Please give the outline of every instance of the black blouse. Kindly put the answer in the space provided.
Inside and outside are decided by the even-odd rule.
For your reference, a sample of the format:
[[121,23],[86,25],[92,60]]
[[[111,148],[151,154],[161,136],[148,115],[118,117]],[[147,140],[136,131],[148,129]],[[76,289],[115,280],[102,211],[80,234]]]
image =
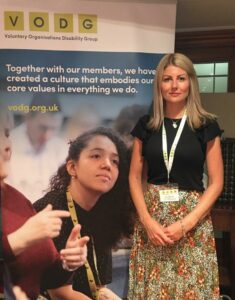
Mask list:
[[[112,263],[111,248],[104,247],[97,239],[96,230],[99,211],[97,203],[90,211],[87,211],[82,208],[76,203],[74,202],[79,224],[81,224],[81,237],[86,235],[90,237],[90,241],[88,243],[88,261],[90,265],[94,275],[97,284],[100,284],[97,278],[97,274],[94,262],[92,242],[91,236],[93,238],[96,254],[98,271],[100,280],[102,285],[110,283],[112,279]],[[48,203],[52,204],[54,210],[68,210],[66,197],[66,193],[62,194],[57,192],[50,192],[34,203],[34,207],[37,211],[41,211]],[[86,270],[84,265],[74,272],[73,280],[72,284],[74,290],[79,291],[85,294],[90,297],[92,297],[90,291]],[[58,251],[64,248],[67,240],[73,227],[73,224],[71,218],[63,218],[63,222],[61,231],[58,237],[54,238],[54,242],[56,247]]]
[[[214,139],[217,136],[221,135],[221,131],[217,122],[215,120],[209,121],[198,129],[192,130],[186,122],[175,152],[175,155],[172,168],[170,174],[170,181],[178,183],[180,189],[203,191],[204,189],[202,180],[206,153],[207,142]],[[163,184],[167,182],[167,170],[164,162],[162,150],[162,125],[159,130],[152,130],[147,127],[147,124],[150,116],[146,115],[139,119],[131,134],[142,141],[142,154],[147,162],[148,168],[148,182],[154,184]],[[164,121],[167,137],[168,154],[169,156],[170,149],[179,126],[175,129],[172,125],[172,119],[165,118]],[[179,125],[180,119],[173,120]]]

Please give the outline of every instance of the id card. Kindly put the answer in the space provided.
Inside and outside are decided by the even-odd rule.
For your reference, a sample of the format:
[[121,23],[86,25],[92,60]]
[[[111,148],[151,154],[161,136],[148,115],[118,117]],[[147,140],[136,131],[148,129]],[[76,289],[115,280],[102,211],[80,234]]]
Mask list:
[[179,201],[179,189],[177,184],[168,184],[164,185],[159,185],[159,188],[160,202],[174,202]]

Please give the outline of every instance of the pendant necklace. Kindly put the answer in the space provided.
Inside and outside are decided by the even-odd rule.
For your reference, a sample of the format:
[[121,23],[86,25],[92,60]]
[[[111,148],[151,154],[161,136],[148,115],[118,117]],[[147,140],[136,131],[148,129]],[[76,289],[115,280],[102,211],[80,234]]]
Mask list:
[[180,120],[173,121],[175,120],[171,120],[172,122],[173,129],[174,127],[176,129],[178,126],[178,121]]

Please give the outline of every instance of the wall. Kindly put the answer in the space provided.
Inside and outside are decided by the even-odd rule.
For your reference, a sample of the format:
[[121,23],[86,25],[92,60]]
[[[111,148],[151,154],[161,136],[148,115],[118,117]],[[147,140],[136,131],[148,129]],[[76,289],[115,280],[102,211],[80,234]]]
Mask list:
[[225,137],[235,138],[235,29],[230,29],[226,30],[209,31],[193,32],[186,32],[176,33],[175,46],[175,51],[186,54],[194,63],[218,62],[229,61],[229,71],[228,94],[202,94],[203,104],[207,110],[218,115],[218,121],[222,129],[225,129]]
[[217,94],[201,94],[202,101],[203,105],[208,112],[215,113],[218,117],[218,121],[221,127],[225,132],[224,131],[224,136],[230,138],[235,138],[235,93],[229,93],[225,94],[219,93]]
[[200,32],[196,32],[176,33],[175,46],[175,51],[180,52],[185,54],[195,63],[218,62],[229,62],[229,71],[228,92],[235,92],[235,29],[231,29],[229,30],[207,31]]

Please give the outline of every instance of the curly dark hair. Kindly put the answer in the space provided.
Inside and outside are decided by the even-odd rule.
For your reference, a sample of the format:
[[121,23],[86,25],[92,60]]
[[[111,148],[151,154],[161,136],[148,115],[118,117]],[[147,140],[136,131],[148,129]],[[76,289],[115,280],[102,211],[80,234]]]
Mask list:
[[114,246],[123,237],[128,237],[133,233],[134,215],[134,207],[130,197],[128,179],[130,160],[130,153],[126,145],[119,134],[110,128],[104,127],[99,127],[86,132],[79,136],[74,140],[70,142],[70,145],[68,155],[64,164],[60,166],[56,174],[52,178],[50,182],[50,190],[58,193],[65,193],[70,183],[71,177],[67,171],[66,164],[69,160],[79,161],[80,153],[85,149],[92,138],[99,135],[107,137],[113,142],[117,149],[119,157],[119,175],[115,184],[111,190],[100,197],[96,205],[99,210],[99,214],[97,216],[97,220],[93,220],[97,225],[96,227],[97,241],[108,246]]

